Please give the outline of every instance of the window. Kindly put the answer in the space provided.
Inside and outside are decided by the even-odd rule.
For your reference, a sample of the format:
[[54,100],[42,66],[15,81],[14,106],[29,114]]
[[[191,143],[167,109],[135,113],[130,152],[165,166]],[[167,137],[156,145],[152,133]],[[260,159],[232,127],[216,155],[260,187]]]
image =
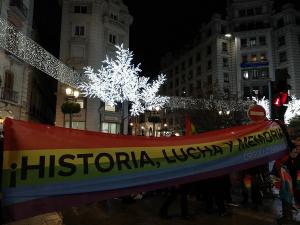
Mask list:
[[252,91],[252,95],[253,95],[257,97],[260,95],[260,88],[257,86],[253,86]]
[[269,90],[268,86],[264,85],[262,88],[263,92],[263,96],[265,96],[268,100],[269,98]]
[[264,79],[269,78],[269,75],[268,68],[264,68],[262,69],[261,70],[261,78]]
[[202,84],[201,80],[197,80],[197,88],[200,88],[201,89]]
[[256,37],[251,37],[249,41],[250,48],[251,47],[257,46],[256,45]]
[[252,79],[259,79],[260,77],[260,71],[258,70],[254,70],[252,74]]
[[278,46],[282,46],[285,45],[285,36],[280,36],[278,39]]
[[244,17],[246,14],[246,10],[242,9],[243,10],[239,10],[239,17]]
[[193,78],[193,70],[190,70],[188,74],[188,80],[194,79]]
[[212,62],[213,61],[209,60],[207,62],[207,70],[210,70],[212,66]]
[[120,133],[120,125],[116,123],[112,123],[104,122],[102,123],[102,127],[101,131],[105,133],[111,133],[116,134]]
[[4,89],[7,91],[12,91],[13,89],[14,79],[14,75],[10,70],[6,70],[5,72],[4,83]]
[[267,61],[266,53],[260,53],[260,61]]
[[208,56],[209,55],[211,54],[211,46],[207,46],[206,52]]
[[178,74],[179,72],[179,67],[177,65],[175,68],[175,74]]
[[117,12],[113,11],[111,11],[110,14],[110,18],[113,20],[118,21],[118,17],[119,17]]
[[266,37],[264,36],[260,36],[259,39],[259,44],[262,46],[266,45]]
[[109,34],[109,43],[115,45],[116,43],[116,35],[114,34]]
[[179,80],[180,79],[176,78],[175,83],[175,87],[178,87],[179,85]]
[[78,103],[79,104],[81,109],[84,109],[85,108],[84,99],[82,98],[78,98],[77,100],[76,98],[76,103]]
[[82,5],[80,6],[81,5],[78,5],[74,6],[74,13],[78,13],[85,14],[87,13],[87,6]]
[[252,54],[251,56],[251,60],[252,62],[256,62],[257,61],[257,57],[256,54]]
[[241,47],[243,48],[247,47],[247,39],[246,38],[242,38],[241,41]]
[[192,95],[193,95],[193,90],[194,90],[192,82],[189,86],[189,94]]
[[242,63],[244,63],[248,62],[248,55],[242,55]]
[[[75,129],[85,130],[85,122],[83,121],[72,121],[72,128]],[[70,121],[65,121],[65,126],[63,127],[69,128],[70,124]]]
[[114,112],[116,111],[116,109],[114,105],[112,105],[105,103],[105,111]]
[[262,7],[259,7],[255,8],[255,14],[258,15],[262,14]]
[[197,70],[197,76],[201,76],[201,66],[200,65],[198,66],[196,72]]
[[174,88],[173,87],[173,83],[174,82],[170,81],[169,86],[170,89]]
[[196,57],[196,62],[199,62],[201,59],[201,52],[197,52]]
[[288,61],[287,60],[287,56],[286,52],[280,52],[279,55],[279,61],[280,63]]
[[75,25],[74,32],[74,36],[85,36],[85,26],[81,25]]
[[228,58],[223,58],[223,66],[224,68],[228,68],[229,67]]
[[212,75],[209,75],[207,78],[208,85],[212,85]]
[[244,98],[250,97],[251,93],[250,92],[250,87],[244,87]]
[[277,28],[280,28],[284,26],[284,22],[283,18],[280,18],[277,22]]
[[222,51],[224,52],[228,52],[228,47],[226,42],[222,42]]
[[185,74],[182,74],[181,79],[182,83],[185,83],[186,79],[186,78]]
[[249,80],[249,72],[247,70],[243,70],[242,73],[243,79],[247,80],[248,78]]
[[247,15],[249,16],[253,16],[254,14],[254,9],[252,8],[248,9],[247,10]]
[[223,91],[224,91],[225,99],[229,99],[230,91],[228,88],[224,88]]
[[224,73],[224,81],[225,83],[229,83],[229,73]]

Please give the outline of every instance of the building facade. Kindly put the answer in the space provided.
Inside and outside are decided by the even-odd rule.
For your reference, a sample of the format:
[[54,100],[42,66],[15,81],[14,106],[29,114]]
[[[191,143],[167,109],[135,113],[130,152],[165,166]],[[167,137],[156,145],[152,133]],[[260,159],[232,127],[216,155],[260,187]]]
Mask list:
[[291,87],[290,94],[300,97],[299,69],[300,63],[300,20],[299,13],[292,4],[281,5],[281,9],[275,10],[272,0],[228,0],[226,15],[221,16],[217,14],[213,15],[209,23],[202,26],[198,36],[189,47],[180,52],[167,54],[162,58],[161,63],[162,72],[166,74],[168,78],[162,93],[171,96],[216,97],[222,98],[235,99],[258,97],[264,97],[269,98],[271,91],[271,81],[275,81],[278,70],[285,70],[289,76],[288,82]]
[[[0,49],[0,121],[2,126],[3,118],[8,117],[28,121],[29,119],[30,93],[32,70],[32,68],[9,52],[3,49]],[[0,16],[7,21],[13,26],[15,31],[22,32],[25,36],[31,37],[32,31],[33,8],[34,0],[2,0],[0,4]],[[18,48],[16,37],[12,37],[14,32],[8,32],[6,41],[11,43],[12,48]]]
[[[101,66],[101,62],[105,59],[106,55],[111,56],[114,54],[116,44],[123,44],[127,49],[129,46],[129,27],[132,21],[132,17],[129,14],[127,6],[123,4],[122,0],[89,0],[85,1],[67,0],[61,1],[62,7],[61,39],[60,44],[60,59],[70,67],[82,73],[85,66],[90,66],[96,69]],[[81,109],[80,113],[74,114],[72,120],[72,127],[74,128],[113,133],[120,133],[121,131],[124,118],[122,115],[122,107],[112,107],[102,102],[98,99],[88,99],[80,96],[77,98],[72,98],[81,105]],[[70,127],[70,119],[61,112],[61,105],[66,101],[70,100],[70,96],[66,96],[66,85],[59,83],[57,90],[56,121],[56,126]]]

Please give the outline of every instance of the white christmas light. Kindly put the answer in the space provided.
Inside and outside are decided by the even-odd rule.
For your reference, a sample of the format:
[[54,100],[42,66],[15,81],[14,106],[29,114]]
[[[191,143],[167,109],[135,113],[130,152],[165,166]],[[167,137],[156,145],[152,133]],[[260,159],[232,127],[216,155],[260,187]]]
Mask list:
[[166,103],[165,107],[167,107],[171,109],[184,109],[189,110],[193,109],[204,110],[213,110],[224,112],[231,111],[229,112],[247,110],[249,106],[253,103],[253,101],[247,100],[229,100],[210,98],[202,98],[182,97],[170,97],[168,103]]
[[131,63],[133,58],[133,53],[128,50],[130,49],[124,49],[122,44],[121,46],[116,45],[116,50],[114,58],[110,58],[107,56],[103,62],[101,68],[96,71],[90,67],[85,67],[84,72],[87,77],[87,80],[81,83],[79,87],[84,95],[88,97],[96,97],[109,104],[115,105],[119,102],[129,101],[131,104],[130,114],[134,116],[138,115],[150,107],[154,108],[158,107],[160,108],[168,101],[168,97],[165,97],[157,95],[159,88],[164,82],[166,78],[163,74],[159,75],[157,80],[150,82],[148,77],[139,76],[140,69],[138,64],[136,67]]
[[[289,124],[292,119],[296,116],[300,115],[300,100],[298,99],[293,95],[287,106],[287,109],[284,116],[285,124]],[[267,114],[266,116],[269,120],[270,118],[270,104],[269,100],[265,99],[265,97],[262,98],[264,99],[258,100],[256,98],[252,98],[258,103],[256,104],[263,106],[265,109]]]
[[295,117],[300,115],[300,99],[296,99],[295,95],[291,96],[291,100],[289,101],[287,109],[285,115],[285,123],[288,124],[289,124],[291,120]]
[[38,69],[61,82],[75,88],[79,85],[80,81],[80,74],[70,68],[64,64],[56,58],[35,42],[18,31],[4,19],[0,17],[0,47],[1,47],[25,62]]

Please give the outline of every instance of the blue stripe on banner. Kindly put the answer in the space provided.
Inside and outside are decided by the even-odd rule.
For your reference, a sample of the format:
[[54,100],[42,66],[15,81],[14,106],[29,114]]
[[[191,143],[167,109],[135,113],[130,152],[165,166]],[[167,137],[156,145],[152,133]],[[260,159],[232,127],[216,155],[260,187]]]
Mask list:
[[87,192],[104,191],[125,188],[144,185],[156,183],[163,181],[172,180],[177,178],[181,178],[193,175],[198,175],[201,179],[201,173],[204,177],[204,173],[233,166],[239,164],[253,161],[254,162],[259,159],[274,154],[285,151],[286,143],[283,143],[263,148],[260,148],[256,150],[242,153],[237,156],[228,156],[208,162],[200,163],[195,160],[195,163],[181,166],[169,168],[161,169],[130,174],[96,178],[71,182],[70,181],[62,183],[25,187],[4,189],[3,192],[5,196],[4,200],[5,200],[4,204],[9,205],[30,200],[48,197],[55,195],[59,195],[81,193]]

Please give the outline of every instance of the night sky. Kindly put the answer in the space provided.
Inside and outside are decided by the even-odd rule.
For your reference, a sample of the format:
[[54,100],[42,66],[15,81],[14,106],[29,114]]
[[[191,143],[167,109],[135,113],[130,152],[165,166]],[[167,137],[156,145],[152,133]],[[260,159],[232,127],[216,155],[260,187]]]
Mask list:
[[[215,11],[225,16],[226,4],[226,0],[211,0],[207,1],[193,0],[180,1],[170,0],[122,0],[128,6],[130,14],[133,16],[133,22],[130,28],[130,49],[134,55],[134,63],[141,63],[142,75],[147,76],[159,75],[159,65],[160,57],[166,52],[182,48],[191,41],[203,23],[209,22],[212,15]],[[34,26],[38,31],[40,44],[57,58],[59,55],[59,47],[61,10],[56,0],[35,0]],[[293,2],[299,5],[299,1],[295,0],[275,0],[276,5],[288,2]]]

